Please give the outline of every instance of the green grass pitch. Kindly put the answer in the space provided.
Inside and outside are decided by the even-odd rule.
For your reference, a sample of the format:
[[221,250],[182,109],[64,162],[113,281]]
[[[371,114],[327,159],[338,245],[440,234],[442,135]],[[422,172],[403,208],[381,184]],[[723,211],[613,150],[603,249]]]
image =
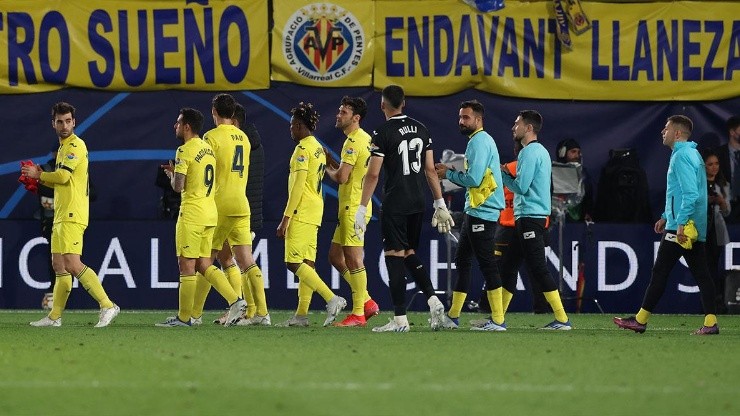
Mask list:
[[[369,327],[385,323],[390,315],[387,311],[370,320],[368,328],[322,328],[323,313],[311,313],[311,328],[245,327],[222,328],[210,323],[191,328],[157,328],[153,326],[172,312],[123,312],[109,328],[95,329],[96,311],[67,311],[62,328],[32,328],[27,323],[44,315],[39,311],[5,311],[0,314],[0,415],[415,415],[736,415],[740,414],[740,316],[720,316],[721,335],[704,337],[688,335],[702,324],[701,316],[654,315],[644,335],[620,330],[611,323],[611,315],[570,315],[575,329],[569,332],[537,330],[551,319],[549,315],[508,314],[506,333],[485,333],[469,331],[468,321],[483,315],[463,314],[460,330],[432,332],[427,323],[428,314],[410,313],[411,333],[372,333]],[[287,319],[289,311],[272,311],[273,323]],[[213,310],[204,316],[211,320],[219,314]]]

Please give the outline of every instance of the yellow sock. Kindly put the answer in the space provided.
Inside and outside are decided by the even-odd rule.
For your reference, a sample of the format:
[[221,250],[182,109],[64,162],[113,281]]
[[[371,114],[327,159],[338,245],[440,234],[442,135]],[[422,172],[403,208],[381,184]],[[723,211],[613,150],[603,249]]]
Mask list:
[[353,305],[352,310],[352,314],[359,316],[364,316],[364,307],[365,297],[367,293],[367,275],[365,267],[350,271],[350,285],[352,289],[352,299]]
[[313,293],[314,292],[308,285],[301,281],[299,281],[298,292],[298,306],[296,311],[296,315],[303,316],[307,316]]
[[646,324],[651,314],[651,312],[641,308],[636,315],[636,321],[641,324]]
[[452,303],[448,312],[448,316],[451,318],[459,318],[462,309],[466,298],[467,294],[463,292],[453,291],[452,298]]
[[501,324],[504,323],[504,314],[502,294],[503,294],[503,288],[499,286],[499,288],[487,291],[486,294],[490,304],[491,310],[492,321],[497,324]]
[[263,316],[267,315],[268,311],[265,292],[263,275],[260,268],[255,264],[247,268],[246,272],[248,276],[250,287],[256,308],[256,315]]
[[53,288],[53,304],[51,312],[49,314],[49,318],[55,320],[61,317],[72,289],[72,277],[70,273],[64,273],[62,274],[56,274],[55,284]]
[[302,263],[295,272],[301,282],[303,282],[314,291],[318,292],[321,297],[327,302],[333,298],[334,294],[326,284],[319,276],[313,268],[304,263]]
[[192,316],[199,319],[203,314],[204,306],[208,295],[211,289],[211,285],[205,277],[198,272],[196,275],[196,284],[194,293],[194,297],[192,309]]
[[179,303],[178,318],[184,322],[189,322],[193,314],[193,305],[196,288],[196,275],[180,275],[179,294]]
[[113,307],[113,303],[111,302],[101,284],[97,275],[93,270],[86,266],[82,269],[82,272],[76,277],[85,289],[99,304],[101,309],[104,308],[109,308]]
[[512,292],[510,292],[504,288],[502,288],[502,311],[505,316],[511,301],[514,295]]
[[253,317],[255,315],[257,308],[254,297],[253,296],[253,292],[250,281],[249,282],[248,270],[246,270],[241,272],[241,288],[243,297],[247,303],[246,317],[249,318]]
[[211,265],[205,270],[204,276],[208,281],[227,302],[230,306],[240,298],[229,284],[225,274],[215,266]]
[[705,315],[704,324],[704,326],[708,326],[709,327],[713,326],[717,324],[717,319],[716,315],[712,314],[707,314],[709,315]]
[[563,306],[558,290],[554,290],[549,292],[544,292],[544,295],[547,301],[550,305],[554,313],[555,319],[560,322],[567,322],[568,318]]
[[234,291],[239,295],[242,291],[241,273],[236,263],[235,263],[228,267],[223,270],[226,276],[229,283]]

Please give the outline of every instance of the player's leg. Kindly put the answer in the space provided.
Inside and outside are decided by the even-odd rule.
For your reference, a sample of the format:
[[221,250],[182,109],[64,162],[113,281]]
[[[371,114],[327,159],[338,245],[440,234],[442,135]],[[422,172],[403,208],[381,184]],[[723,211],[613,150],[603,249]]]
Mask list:
[[65,269],[77,278],[87,292],[99,303],[100,311],[99,322],[94,326],[101,327],[108,326],[119,313],[120,308],[111,301],[102,286],[97,274],[90,268],[81,262],[81,257],[84,232],[86,227],[80,224],[73,223],[63,224],[62,232],[65,246],[63,249],[63,254]]
[[703,325],[695,334],[705,335],[719,334],[719,329],[717,322],[717,308],[714,281],[709,270],[705,247],[705,243],[697,241],[693,243],[692,249],[688,250],[684,250],[684,257],[694,277],[698,284],[704,312],[705,316]]
[[405,295],[406,291],[405,266],[404,262],[405,250],[408,246],[406,220],[406,216],[395,216],[381,211],[381,229],[385,263],[388,275],[390,294],[394,309],[394,317],[385,325],[373,328],[373,332],[408,332],[410,328],[406,312]]
[[493,330],[500,330],[505,329],[503,308],[502,283],[494,253],[495,249],[495,242],[496,222],[488,221],[475,217],[470,217],[470,241],[481,271],[486,283],[487,288],[486,295],[489,301],[491,308],[491,320],[493,324],[487,327]]
[[451,305],[447,315],[457,326],[460,315],[470,287],[473,250],[470,232],[470,219],[469,215],[465,214],[461,225],[461,229],[455,256],[455,262],[457,273],[457,278],[453,289]]
[[176,316],[167,318],[164,322],[155,325],[159,327],[169,327],[190,326],[193,313],[193,307],[196,284],[196,280],[203,277],[196,277],[196,260],[200,255],[200,233],[204,227],[191,224],[186,224],[178,221],[175,230],[175,242],[179,271],[180,272],[178,294],[178,311]]
[[537,279],[549,304],[553,310],[555,320],[546,326],[544,329],[550,329],[567,330],[571,328],[567,315],[562,304],[561,298],[554,281],[547,268],[546,262],[544,236],[546,219],[523,217],[516,220],[517,236],[522,246],[525,261],[530,279]]
[[231,234],[228,238],[229,243],[233,248],[237,263],[240,269],[240,277],[242,284],[242,289],[243,293],[251,295],[252,300],[247,300],[248,304],[248,317],[252,307],[251,317],[257,317],[261,324],[269,324],[268,312],[262,272],[254,260],[252,250],[252,236],[250,226],[250,216],[238,217]]
[[204,276],[208,281],[216,290],[226,300],[229,305],[229,310],[225,327],[234,324],[242,315],[246,308],[246,302],[241,298],[241,294],[236,292],[230,285],[226,276],[220,269],[213,265],[211,257],[215,227],[205,227],[202,234],[201,253],[201,257],[196,260],[196,271]]

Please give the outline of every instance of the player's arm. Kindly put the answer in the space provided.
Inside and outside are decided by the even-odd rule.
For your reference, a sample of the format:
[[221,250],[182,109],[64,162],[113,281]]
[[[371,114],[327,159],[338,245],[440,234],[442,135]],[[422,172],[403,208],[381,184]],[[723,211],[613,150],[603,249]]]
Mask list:
[[281,238],[285,237],[290,220],[290,218],[294,215],[303,194],[308,174],[308,170],[301,170],[296,172],[295,171],[294,181],[292,186],[289,190],[289,196],[283,216],[277,230],[277,236]]
[[430,148],[426,150],[425,155],[424,171],[426,178],[427,182],[432,193],[435,201],[442,199],[442,194],[441,189],[436,171],[434,165],[433,151]]
[[487,167],[486,161],[490,159],[491,155],[487,149],[481,146],[476,146],[479,142],[471,141],[465,156],[468,162],[468,169],[464,171],[447,170],[446,174],[446,178],[457,185],[469,188],[477,188],[481,183],[484,177]]
[[36,164],[35,170],[25,171],[28,172],[34,172],[26,175],[32,178],[38,179],[45,184],[48,184],[52,186],[59,184],[59,185],[67,183],[70,179],[72,175],[72,171],[69,167],[64,166],[52,172],[45,172]]
[[182,174],[183,173],[175,172],[170,179],[172,188],[175,192],[180,193],[184,190],[185,185],[186,175]]
[[348,180],[354,166],[350,164],[344,162],[340,162],[338,168],[332,168],[331,166],[327,165],[325,172],[331,179],[339,184],[345,184]]
[[361,206],[367,207],[378,183],[383,161],[383,156],[373,155],[370,159],[367,172],[363,181],[362,190],[362,195],[360,203]]

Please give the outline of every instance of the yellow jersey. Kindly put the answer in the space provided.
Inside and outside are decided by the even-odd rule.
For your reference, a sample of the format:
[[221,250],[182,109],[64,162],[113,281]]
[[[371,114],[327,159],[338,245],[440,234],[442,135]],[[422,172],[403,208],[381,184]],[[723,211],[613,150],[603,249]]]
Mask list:
[[243,131],[232,125],[222,124],[208,131],[202,138],[212,147],[215,154],[217,167],[216,169],[215,198],[220,216],[241,216],[250,215],[250,209],[246,194],[246,187],[248,180],[248,174],[251,146],[247,136]]
[[288,183],[288,191],[292,190],[296,177],[296,173],[300,171],[307,171],[307,176],[302,195],[297,207],[291,216],[291,218],[302,222],[321,226],[323,214],[322,180],[324,175],[326,161],[326,157],[322,146],[314,136],[308,136],[300,140],[294,151],[290,161],[290,171]]
[[215,201],[216,160],[213,150],[207,142],[196,137],[189,140],[178,148],[176,152],[175,167],[174,172],[186,175],[184,188],[181,195],[181,203],[178,221],[205,226],[213,226],[217,224],[218,213]]
[[[352,216],[361,202],[363,181],[368,169],[368,165],[370,158],[370,152],[369,148],[371,139],[369,134],[360,128],[348,134],[343,146],[341,153],[341,162],[354,166],[346,183],[339,185],[338,195],[339,205],[339,215],[348,214]],[[368,219],[372,214],[372,204],[368,204],[367,213]]]
[[73,133],[65,139],[61,140],[56,159],[56,169],[64,169],[71,173],[70,180],[63,184],[54,184],[54,223],[63,222],[73,222],[87,226],[89,221],[89,199],[88,152],[85,142]]

